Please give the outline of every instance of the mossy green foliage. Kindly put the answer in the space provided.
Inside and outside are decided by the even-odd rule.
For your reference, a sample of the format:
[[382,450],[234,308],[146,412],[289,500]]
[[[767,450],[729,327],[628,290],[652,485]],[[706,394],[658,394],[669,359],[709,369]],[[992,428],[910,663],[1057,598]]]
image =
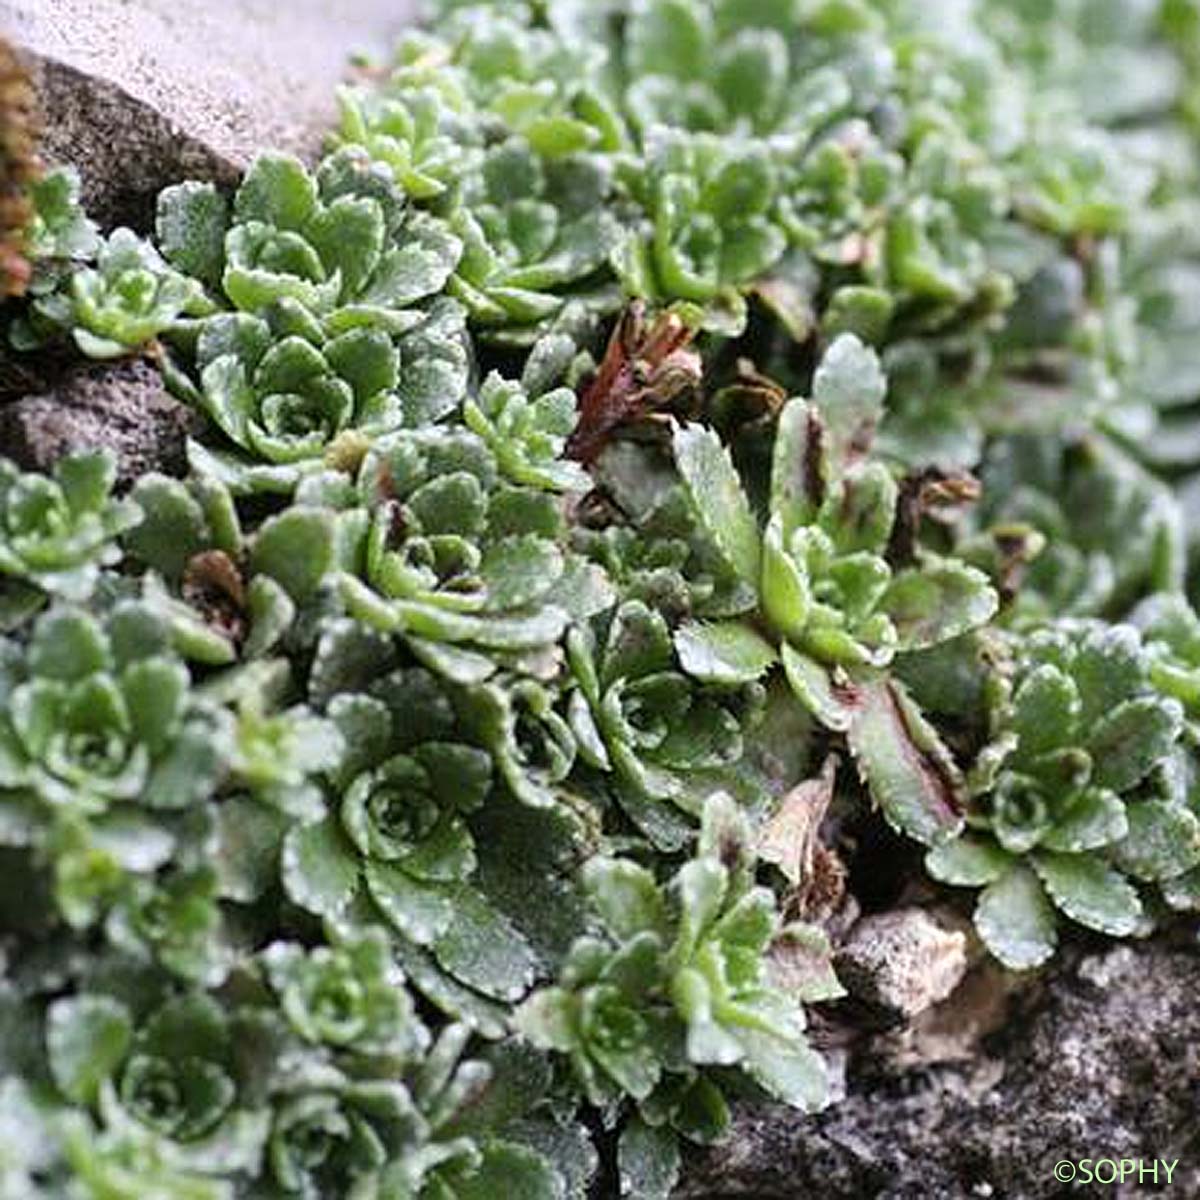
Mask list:
[[33,188],[28,295],[5,322],[13,348],[108,358],[147,353],[198,418],[185,479],[146,474],[121,496],[107,454],[68,456],[46,477],[0,462],[0,856],[6,973],[0,996],[0,1192],[22,1197],[357,1200],[583,1200],[599,1161],[590,1130],[616,1130],[622,1192],[647,1200],[671,1192],[685,1141],[718,1140],[734,1099],[773,1097],[809,1111],[826,1103],[824,1066],[807,1039],[805,1007],[840,994],[804,870],[817,832],[790,825],[789,791],[830,788],[841,829],[877,820],[925,845],[928,873],[969,908],[987,948],[1013,969],[1043,964],[1072,927],[1134,937],[1200,905],[1200,622],[1190,602],[1200,438],[1199,12],[1191,0],[1000,5],[878,0],[559,0],[442,4],[382,62],[342,91],[327,154],[314,166],[268,151],[232,193],[184,180],[161,194],[153,234],[96,231],[69,168],[52,171]]

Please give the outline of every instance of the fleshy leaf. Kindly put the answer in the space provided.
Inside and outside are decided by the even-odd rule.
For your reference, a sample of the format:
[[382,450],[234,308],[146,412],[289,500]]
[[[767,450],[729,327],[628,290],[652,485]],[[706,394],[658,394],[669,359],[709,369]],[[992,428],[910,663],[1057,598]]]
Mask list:
[[690,622],[675,632],[674,641],[681,665],[687,673],[704,682],[722,684],[737,684],[757,681],[778,659],[773,647],[747,625],[740,622]]
[[686,425],[675,430],[674,447],[677,465],[701,524],[727,561],[744,581],[757,588],[759,580],[760,538],[757,524],[735,468],[727,450],[713,431],[698,425]]
[[870,792],[892,826],[929,845],[954,834],[962,826],[966,787],[961,773],[940,737],[899,682],[875,679],[855,684],[852,698],[853,719],[847,732],[848,743]]
[[1017,865],[983,890],[975,911],[975,926],[984,942],[1000,961],[1014,970],[1024,970],[1039,966],[1052,956],[1057,945],[1056,918],[1037,875],[1025,866]]
[[1113,936],[1128,936],[1139,927],[1144,912],[1135,888],[1117,872],[1095,858],[1079,855],[1039,853],[1032,858],[1033,867],[1055,906],[1072,919],[1088,927]]
[[825,421],[834,460],[843,463],[853,450],[860,451],[869,444],[882,413],[887,384],[876,354],[852,334],[844,334],[836,338],[824,355],[813,379],[813,399]]
[[109,997],[87,994],[56,1001],[47,1012],[47,1049],[51,1071],[58,1087],[68,1098],[85,1104],[93,1102],[101,1083],[111,1076],[124,1059],[133,1036],[133,1021],[124,1006]]
[[677,1183],[681,1168],[681,1158],[677,1136],[668,1126],[651,1127],[635,1115],[628,1121],[620,1136],[618,1148],[618,1161],[620,1196],[643,1200],[668,1200]]
[[924,860],[927,871],[937,880],[955,886],[979,887],[997,882],[1012,866],[1014,857],[992,842],[969,834],[935,845],[928,851]]
[[282,877],[285,889],[296,904],[319,915],[333,917],[339,914],[351,900],[358,883],[359,865],[348,849],[344,839],[332,821],[325,820],[292,829],[284,841],[282,853]]
[[899,638],[898,648],[902,650],[920,650],[948,641],[984,624],[995,614],[999,602],[984,573],[951,560],[941,561],[897,574],[890,583],[881,604],[893,621]]
[[1114,848],[1115,860],[1122,870],[1138,879],[1148,881],[1169,880],[1188,872],[1200,863],[1200,822],[1191,810],[1161,800],[1147,799],[1127,806],[1128,833],[1125,839]]

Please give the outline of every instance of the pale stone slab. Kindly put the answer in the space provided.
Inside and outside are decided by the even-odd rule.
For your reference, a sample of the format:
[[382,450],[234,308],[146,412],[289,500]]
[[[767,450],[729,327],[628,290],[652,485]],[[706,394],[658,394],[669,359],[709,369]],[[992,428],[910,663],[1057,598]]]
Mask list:
[[350,54],[360,50],[385,51],[417,5],[412,0],[0,0],[0,32],[27,54],[40,92],[45,116],[44,152],[50,161],[71,161],[83,171],[87,204],[103,224],[127,223],[144,229],[152,216],[154,195],[163,186],[186,176],[231,183],[258,150],[276,146],[309,156],[319,151],[322,133],[334,116],[334,86],[344,76]]

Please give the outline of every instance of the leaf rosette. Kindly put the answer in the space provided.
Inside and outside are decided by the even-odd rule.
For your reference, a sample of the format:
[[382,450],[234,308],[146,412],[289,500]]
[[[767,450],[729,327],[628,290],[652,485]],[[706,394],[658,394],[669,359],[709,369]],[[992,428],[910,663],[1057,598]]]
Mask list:
[[1037,966],[1051,956],[1057,943],[1058,914],[1094,930],[1121,937],[1148,927],[1149,917],[1136,886],[1179,877],[1200,863],[1200,823],[1188,805],[1187,790],[1172,783],[1184,716],[1178,701],[1153,687],[1150,659],[1134,627],[1065,620],[1024,638],[1010,700],[1000,708],[993,741],[981,754],[971,780],[979,801],[968,816],[969,832],[928,852],[927,866],[933,876],[953,885],[983,887],[974,917],[983,942],[1006,964],[1017,969]]
[[126,602],[116,608],[105,625],[76,609],[52,608],[35,624],[24,662],[10,660],[9,707],[0,729],[0,764],[5,789],[6,843],[33,847],[51,866],[60,912],[69,923],[85,927],[97,918],[99,908],[120,894],[126,878],[151,875],[172,857],[180,833],[178,813],[209,800],[222,780],[230,758],[229,728],[219,712],[192,693],[188,671],[171,650],[169,630],[139,602]]
[[426,215],[406,213],[404,198],[387,164],[374,162],[360,147],[346,146],[324,159],[313,176],[291,155],[263,154],[252,164],[234,198],[231,214],[213,188],[188,184],[165,190],[159,201],[158,229],[165,256],[222,291],[237,310],[260,314],[282,304],[294,320],[333,335],[364,325],[397,334],[421,319],[411,306],[439,294],[458,260],[462,246],[440,221]]
[[763,956],[781,928],[771,893],[752,884],[753,855],[748,851],[748,827],[728,797],[718,794],[707,801],[698,852],[662,887],[647,869],[628,860],[596,858],[584,869],[584,885],[606,935],[581,939],[571,950],[557,985],[537,992],[517,1011],[517,1026],[535,1044],[565,1055],[591,1102],[603,1106],[624,1095],[645,1104],[672,1074],[690,1075],[696,1068],[739,1066],[779,1099],[807,1110],[824,1104],[825,1082],[821,1062],[805,1041],[803,1011],[797,999],[770,985]]
[[751,142],[733,143],[703,134],[690,135],[657,127],[649,139],[644,174],[627,181],[648,215],[645,234],[629,238],[617,261],[623,284],[633,295],[664,302],[683,300],[709,309],[709,319],[727,332],[735,332],[745,324],[745,307],[739,290],[763,276],[783,255],[788,240],[771,215],[778,185],[776,168],[765,146]]
[[261,954],[263,969],[291,1027],[304,1041],[355,1055],[386,1057],[403,1061],[413,1059],[429,1039],[415,1012],[385,935],[375,928],[351,933],[335,945],[308,950],[294,943],[276,942]]
[[[116,465],[110,453],[98,452],[65,457],[56,464],[53,475],[21,474],[8,459],[0,462],[0,573],[11,579],[10,590],[21,594],[29,586],[74,601],[85,601],[93,589],[101,568],[113,564],[119,556],[116,538],[141,520],[138,507],[111,495],[116,478]],[[21,598],[13,594],[13,604]]]
[[362,580],[343,573],[342,590],[349,609],[359,619],[385,632],[402,632],[425,663],[463,682],[477,682],[496,671],[497,662],[483,655],[527,654],[554,646],[567,626],[567,611],[556,602],[556,590],[567,563],[557,543],[562,523],[553,496],[524,489],[498,488],[496,460],[481,439],[466,431],[425,431],[379,443],[362,463],[358,488],[369,504],[368,526],[361,535]]
[[214,999],[196,992],[170,999],[139,1019],[122,1000],[100,993],[86,993],[52,1003],[47,1013],[46,1038],[49,1064],[56,1087],[67,1099],[92,1108],[105,1135],[141,1149],[143,1160],[158,1158],[178,1170],[210,1174],[214,1165],[229,1173],[251,1169],[261,1155],[267,1132],[269,1115],[251,1100],[242,1084],[235,1052],[234,1029],[226,1012]]
[[888,558],[899,489],[886,465],[867,456],[887,385],[875,356],[853,335],[842,335],[832,344],[815,373],[812,402],[794,398],[781,411],[773,450],[767,526],[763,534],[732,460],[714,432],[692,424],[675,430],[676,465],[699,522],[726,561],[759,596],[758,621],[688,622],[675,636],[686,671],[703,682],[755,682],[779,660],[795,696],[823,726],[845,734],[869,786],[890,821],[922,841],[935,840],[961,824],[962,779],[953,757],[903,688],[885,673],[896,653],[925,651],[985,624],[999,602],[984,573],[960,561],[916,549],[913,563],[895,570]]
[[681,668],[666,620],[639,601],[627,601],[595,622],[595,629],[575,628],[568,637],[568,654],[575,683],[567,710],[583,760],[596,769],[614,775],[620,795],[632,792],[634,799],[669,800],[690,811],[699,803],[696,796],[700,779],[712,780],[721,769],[731,767],[742,756],[743,724],[754,711],[757,688],[754,684],[701,685]]
[[452,222],[465,248],[449,290],[464,304],[474,324],[489,329],[502,327],[518,340],[541,327],[560,311],[570,297],[600,311],[611,311],[618,299],[604,285],[610,255],[621,240],[621,227],[611,209],[612,170],[607,164],[585,156],[543,162],[523,138],[514,137],[488,151],[474,185]]
[[94,268],[79,271],[71,277],[72,334],[79,349],[92,358],[111,358],[126,354],[152,341],[184,316],[201,316],[213,309],[201,286],[194,280],[170,268],[155,248],[125,228],[114,231],[99,250]]

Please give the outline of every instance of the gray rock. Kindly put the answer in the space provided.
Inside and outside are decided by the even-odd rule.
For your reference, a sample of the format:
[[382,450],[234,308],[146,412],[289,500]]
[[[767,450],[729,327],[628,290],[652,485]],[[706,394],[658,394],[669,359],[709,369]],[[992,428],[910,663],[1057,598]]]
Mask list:
[[852,997],[876,1012],[884,1025],[907,1021],[948,996],[967,972],[966,934],[944,929],[922,908],[904,908],[864,918],[855,925],[835,959],[835,972]]
[[167,0],[0,0],[0,29],[29,59],[45,112],[44,152],[48,160],[72,162],[83,171],[87,207],[106,226],[124,223],[145,231],[153,216],[153,198],[161,187],[189,176],[231,184],[257,151],[275,146],[309,156],[319,148],[322,130],[333,120],[335,85],[344,74],[349,54],[358,49],[386,50],[402,23],[413,15],[416,0],[209,0],[202,4]]
[[[720,1146],[690,1157],[688,1172],[675,1200],[789,1200],[810,1195],[829,1200],[969,1200],[970,1196],[1031,1200],[1097,1191],[1096,1185],[1062,1185],[1052,1175],[1056,1162],[1085,1159],[1179,1160],[1168,1188],[1160,1166],[1159,1186],[1128,1183],[1102,1189],[1107,1196],[1200,1195],[1200,1004],[1200,957],[1195,948],[1153,944],[1113,949],[1091,957],[1067,956],[1055,974],[1022,994],[1020,1006],[968,1061],[905,1069],[881,1060],[879,1039],[858,1050],[851,1060],[846,1099],[814,1118],[772,1108],[739,1111],[732,1136]],[[949,1006],[969,989],[959,988]]]
[[59,458],[73,452],[103,447],[112,450],[117,459],[119,484],[128,486],[141,475],[152,470],[180,475],[186,470],[186,438],[195,417],[165,391],[158,371],[144,360],[128,359],[109,365],[91,365],[64,372],[46,391],[8,403],[0,409],[0,452],[24,468],[48,471]]

